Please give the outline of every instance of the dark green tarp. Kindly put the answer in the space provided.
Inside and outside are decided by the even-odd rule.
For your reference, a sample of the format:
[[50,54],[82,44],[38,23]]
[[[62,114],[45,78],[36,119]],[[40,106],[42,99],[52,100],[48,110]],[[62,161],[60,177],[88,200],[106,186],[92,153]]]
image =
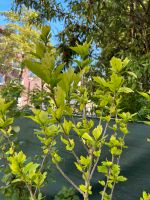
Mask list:
[[[127,177],[129,179],[126,182],[117,184],[115,190],[113,200],[139,200],[143,190],[150,192],[150,143],[147,142],[147,138],[150,137],[150,127],[142,123],[129,123],[129,133],[126,138],[126,144],[128,148],[124,150],[123,154],[121,158],[121,174]],[[41,150],[40,144],[36,137],[33,133],[33,130],[37,128],[37,125],[33,123],[30,119],[21,118],[16,121],[16,125],[20,126],[21,130],[19,138],[23,142],[22,149],[27,155],[32,156],[36,154],[40,154]],[[43,189],[43,193],[47,196],[46,200],[53,200],[55,195],[64,185],[69,186],[69,185],[64,179],[57,171],[53,169],[52,176],[49,177],[49,181]],[[79,172],[78,174],[75,167],[73,164],[74,160],[71,154],[66,153],[64,146],[59,142],[58,148],[61,155],[63,155],[64,159],[62,162],[62,167],[69,177],[73,179],[77,184],[81,182]],[[93,194],[90,199],[93,200],[100,200],[98,193],[101,189],[98,180],[101,177],[99,173],[96,172],[94,176],[92,184],[93,186]],[[85,150],[81,146],[79,141],[78,141],[75,149],[79,155]],[[104,154],[104,157],[109,157],[109,153],[106,149],[102,154]],[[95,124],[98,124],[98,119],[94,118]],[[75,140],[77,139],[74,133],[72,133]],[[79,120],[78,116],[75,120]]]

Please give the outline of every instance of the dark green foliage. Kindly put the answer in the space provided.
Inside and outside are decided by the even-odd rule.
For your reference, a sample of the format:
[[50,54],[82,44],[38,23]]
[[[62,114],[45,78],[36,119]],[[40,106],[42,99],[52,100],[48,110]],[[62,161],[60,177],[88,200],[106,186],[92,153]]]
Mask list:
[[79,200],[79,198],[76,193],[76,191],[72,188],[63,187],[58,193],[55,197],[54,200]]
[[[72,62],[72,57],[76,56],[75,52],[71,51],[69,47],[72,46],[76,46],[76,43],[81,44],[86,41],[92,40],[93,44],[90,55],[95,61],[92,71],[96,74],[101,74],[101,76],[108,77],[109,70],[108,69],[108,61],[114,56],[124,58],[127,56],[131,60],[129,66],[130,70],[137,74],[137,77],[130,86],[131,81],[127,78],[128,85],[134,89],[148,91],[150,80],[150,66],[149,62],[150,58],[150,36],[149,32],[150,22],[150,0],[140,1],[134,0],[130,1],[126,0],[113,0],[109,1],[91,0],[67,0],[64,2],[57,3],[49,0],[47,1],[16,0],[17,5],[24,5],[35,8],[47,19],[58,18],[64,22],[64,27],[62,31],[58,33],[59,44],[58,47],[61,53],[62,58],[68,68],[70,62]],[[132,97],[126,99],[130,101],[127,103],[131,105],[130,112],[138,111],[143,108],[138,106],[134,106],[134,100],[137,98],[136,102],[140,105],[140,100],[133,93]],[[94,51],[100,48],[103,51]],[[91,92],[93,89],[91,86]],[[47,12],[51,10],[51,12]]]
[[[1,86],[0,90],[0,94],[4,99],[5,97],[6,102],[8,102],[12,101],[12,103],[10,109],[10,115],[13,116],[17,116],[21,115],[21,110],[19,110],[18,106],[17,106],[19,98],[21,97],[21,93],[22,93],[24,88],[20,83],[19,79],[15,78],[17,79],[13,79],[9,82],[8,82],[2,86]],[[22,113],[23,115],[23,112]]]
[[9,102],[13,100],[16,106],[16,104],[23,90],[23,86],[21,85],[19,80],[18,79],[14,79],[9,82],[5,84],[3,85],[5,86],[1,86],[1,90],[0,91],[3,98],[5,98],[6,101]]
[[3,196],[5,200],[18,200],[22,199],[25,200],[29,200],[29,193],[26,188],[24,184],[25,183],[20,183],[10,184],[9,183],[10,180],[11,182],[11,179],[6,182],[3,183],[5,184],[9,184],[8,186],[4,187],[2,187],[0,188],[0,192]]
[[32,90],[29,95],[29,100],[32,106],[33,106],[38,109],[41,108],[42,108],[42,106],[46,109],[49,103],[50,97],[49,99],[48,92],[47,93],[45,89],[44,89],[41,91],[40,89],[36,89],[36,88]]
[[37,0],[16,0],[14,1],[15,5],[15,8],[19,10],[21,12],[22,7],[25,6],[28,8],[30,8],[34,9],[39,12],[39,16],[37,18],[33,19],[32,23],[38,23],[39,25],[39,21],[44,21],[44,18],[48,19],[52,19],[57,17],[60,18],[64,17],[64,13],[62,9],[61,10],[61,5],[55,0]]

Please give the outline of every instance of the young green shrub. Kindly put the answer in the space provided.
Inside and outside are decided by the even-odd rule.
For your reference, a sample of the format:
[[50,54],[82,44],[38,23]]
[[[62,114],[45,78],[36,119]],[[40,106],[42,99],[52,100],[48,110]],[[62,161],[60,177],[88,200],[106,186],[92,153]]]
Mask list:
[[[23,182],[26,186],[30,194],[30,199],[33,200],[41,200],[42,198],[42,193],[41,195],[40,190],[43,186],[43,183],[46,177],[47,172],[41,173],[40,166],[41,165],[36,163],[30,162],[28,162],[27,163],[25,154],[21,151],[18,153],[14,153],[8,157],[9,164],[11,171],[15,176],[14,181],[13,179],[12,183],[21,182]],[[36,188],[38,191],[38,195],[36,198]]]
[[29,94],[29,101],[32,107],[39,109],[43,109],[44,106],[44,109],[47,109],[48,104],[49,106],[49,102],[50,98],[49,100],[49,95],[45,89],[41,90],[37,88],[36,88],[32,90],[31,90]]
[[1,167],[1,171],[3,175],[2,181],[5,185],[0,188],[1,191],[5,198],[10,199],[14,198],[19,200],[21,195],[25,199],[38,200],[42,199],[42,195],[39,190],[43,187],[43,183],[46,177],[46,172],[41,172],[40,164],[35,163],[31,162],[27,162],[27,159],[25,155],[22,151],[16,152],[17,150],[17,138],[16,133],[20,132],[19,131],[19,127],[15,126],[13,126],[14,118],[9,117],[8,112],[11,105],[11,101],[10,103],[6,103],[4,99],[1,98],[0,101],[0,132],[1,136],[0,143],[1,154],[0,152]]
[[[42,79],[46,83],[50,98],[49,105],[46,111],[35,109],[32,110],[34,115],[29,117],[39,125],[39,130],[34,131],[42,145],[43,155],[42,170],[44,167],[44,163],[50,158],[57,169],[68,182],[83,196],[84,200],[88,200],[90,195],[92,194],[92,186],[91,181],[96,170],[106,178],[98,181],[103,186],[103,190],[100,192],[101,196],[101,200],[111,200],[113,196],[113,192],[116,184],[127,180],[120,174],[121,170],[119,165],[120,157],[124,148],[126,148],[124,139],[128,133],[128,129],[127,125],[129,120],[131,120],[133,115],[129,113],[122,112],[119,106],[122,98],[122,93],[132,93],[133,90],[124,86],[125,79],[122,74],[122,70],[124,70],[128,62],[128,59],[123,60],[113,57],[110,62],[110,76],[106,79],[99,77],[93,77],[93,81],[97,84],[97,88],[95,92],[95,98],[97,98],[97,113],[99,120],[99,124],[95,125],[93,120],[88,120],[86,113],[86,107],[91,100],[89,97],[90,95],[85,83],[85,75],[89,70],[91,61],[88,57],[90,44],[86,42],[82,45],[78,45],[70,48],[80,56],[80,60],[74,60],[79,70],[77,72],[71,67],[66,70],[62,70],[65,64],[57,65],[55,51],[48,45],[49,31],[50,31],[48,27],[44,27],[41,39],[37,45],[37,49],[35,54],[35,60],[26,60],[24,63],[31,71]],[[58,150],[57,145],[58,138],[62,142],[67,152],[72,154],[74,158],[74,164],[77,170],[81,175],[81,185],[76,183],[62,170],[61,163],[66,158],[63,158]],[[79,105],[79,111],[83,113],[82,119],[75,123],[73,112],[72,103],[73,102]],[[75,132],[86,152],[87,153],[77,152],[76,145],[77,145],[71,133],[71,130]],[[109,147],[110,158],[99,162],[105,146]],[[110,127],[111,118],[114,118],[114,124]],[[108,129],[112,130],[111,136],[108,135]],[[105,125],[101,124],[105,121]]]
[[1,104],[0,111],[0,150],[1,148],[0,155],[0,160],[1,164],[0,168],[2,176],[1,183],[2,181],[2,187],[1,185],[0,191],[6,199],[14,199],[14,198],[19,200],[20,199],[20,195],[24,197],[26,200],[27,192],[24,188],[24,185],[19,183],[20,184],[17,183],[11,184],[14,178],[14,176],[11,172],[8,162],[8,156],[11,154],[13,154],[15,149],[17,145],[17,136],[20,129],[18,126],[13,126],[14,118],[10,117],[10,112],[9,110],[12,104],[12,102],[6,102],[4,99],[0,98],[0,106]]
[[22,93],[24,88],[21,84],[19,79],[12,79],[11,81],[7,83],[2,86],[1,85],[0,92],[0,96],[5,99],[6,102],[12,102],[11,105],[11,107],[9,107],[10,115],[13,116],[20,116],[21,114],[21,109],[20,111],[17,105],[18,105],[18,100],[21,96],[21,92]]

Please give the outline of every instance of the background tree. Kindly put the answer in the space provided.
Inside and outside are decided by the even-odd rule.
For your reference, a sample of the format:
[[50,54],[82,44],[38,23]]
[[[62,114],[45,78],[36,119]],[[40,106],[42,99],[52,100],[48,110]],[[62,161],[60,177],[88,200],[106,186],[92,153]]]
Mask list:
[[2,97],[4,97],[6,101],[13,101],[12,107],[13,111],[12,113],[16,113],[16,111],[19,115],[17,106],[18,100],[25,88],[22,85],[21,80],[22,82],[23,70],[22,61],[27,58],[31,57],[32,56],[28,53],[32,51],[34,53],[36,49],[35,43],[39,40],[40,34],[41,32],[40,27],[35,24],[34,23],[34,19],[39,15],[34,11],[24,9],[21,14],[10,11],[6,12],[2,12],[1,15],[4,15],[6,19],[8,22],[5,27],[2,27],[0,32],[0,72],[1,76],[3,75],[5,80],[5,84],[0,88],[1,89],[0,93]]
[[[91,50],[91,57],[95,59],[94,65],[90,73],[102,74],[100,75],[108,78],[108,61],[113,56],[124,58],[127,57],[131,60],[127,68],[137,74],[137,78],[133,77],[128,78],[128,74],[126,77],[127,81],[131,85],[133,89],[146,91],[149,89],[150,79],[150,7],[150,0],[130,0],[132,1],[124,0],[121,1],[117,0],[104,1],[96,0],[70,0],[53,2],[49,0],[38,1],[24,0],[15,0],[18,9],[22,5],[29,7],[39,10],[37,11],[48,20],[58,19],[64,21],[64,28],[58,35],[59,43],[58,47],[62,53],[62,58],[66,63],[70,63],[71,58],[76,55],[70,50],[69,46],[75,46],[76,42],[80,44],[88,40],[92,40],[93,44],[93,48]],[[132,113],[141,109],[143,104],[143,103],[136,93],[126,97],[127,101],[123,103],[123,107],[127,107]],[[100,48],[101,52],[96,50]],[[96,61],[97,65],[95,65]]]
[[[25,0],[15,0],[16,4],[19,8],[23,5],[31,7],[39,11],[39,15],[43,12],[39,9],[44,9],[44,17],[49,20],[59,17],[57,18],[65,20],[63,33],[71,39],[73,40],[72,36],[76,37],[73,39],[79,40],[81,36],[80,34],[88,36],[94,40],[99,47],[103,49],[102,54],[108,54],[112,57],[114,53],[121,54],[120,50],[121,51],[126,51],[131,54],[136,56],[144,54],[149,53],[150,47],[150,38],[149,34],[150,18],[150,0],[134,0],[130,1],[124,0],[120,1],[116,0],[112,1],[86,0],[69,0],[58,2],[50,0],[29,1]],[[50,13],[46,14],[49,9]],[[55,14],[51,11],[55,10]],[[57,14],[59,13],[64,13],[61,15]],[[64,12],[68,9],[69,12]],[[105,60],[107,60],[106,55],[105,56]]]
[[0,47],[1,51],[0,52],[0,61],[1,69],[2,73],[6,76],[8,76],[5,74],[10,74],[10,71],[12,71],[12,67],[20,67],[20,63],[22,62],[22,59],[26,57],[31,50],[34,51],[35,49],[35,42],[39,39],[40,31],[39,31],[37,26],[30,22],[34,19],[34,18],[38,16],[36,12],[32,11],[23,10],[21,15],[18,14],[12,11],[4,12],[0,14],[5,16],[8,22],[1,32],[0,42],[1,40]]

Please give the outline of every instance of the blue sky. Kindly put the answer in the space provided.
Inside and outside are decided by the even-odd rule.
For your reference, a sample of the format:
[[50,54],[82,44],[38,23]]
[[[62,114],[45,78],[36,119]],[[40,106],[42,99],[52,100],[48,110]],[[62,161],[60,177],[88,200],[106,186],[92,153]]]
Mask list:
[[0,0],[0,11],[5,11],[10,9],[11,8],[11,4],[12,0]]
[[[0,0],[0,12],[3,11],[5,11],[10,10],[11,6],[11,4],[12,0]],[[2,25],[6,23],[6,22],[3,16],[0,16],[0,25]]]
[[[57,40],[55,36],[53,35],[56,35],[63,27],[63,22],[61,23],[57,21],[56,22],[52,22],[50,23],[52,35],[52,39],[51,40],[53,41],[50,41],[54,44],[57,44]],[[11,9],[11,5],[13,1],[14,0],[0,0],[0,12],[3,11],[7,11]],[[0,15],[0,25],[3,25],[7,23],[7,22],[4,17]],[[59,1],[62,2],[63,2],[63,0]]]

